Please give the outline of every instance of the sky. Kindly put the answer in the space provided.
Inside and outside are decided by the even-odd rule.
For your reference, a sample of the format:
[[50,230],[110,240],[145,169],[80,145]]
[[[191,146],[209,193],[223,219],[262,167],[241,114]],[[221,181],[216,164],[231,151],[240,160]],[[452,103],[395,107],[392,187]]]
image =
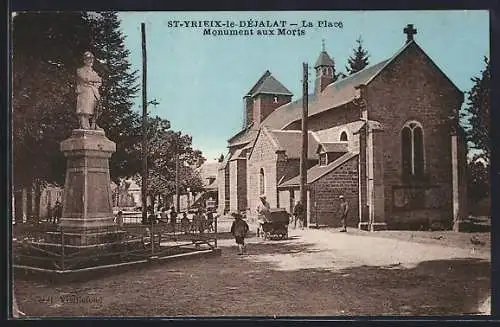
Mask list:
[[[141,23],[145,22],[147,51],[147,87],[148,101],[156,99],[160,105],[147,107],[149,114],[170,120],[173,129],[193,136],[193,148],[200,149],[208,160],[214,160],[227,151],[227,140],[243,127],[243,97],[261,76],[267,70],[294,94],[293,100],[301,98],[302,90],[302,62],[309,63],[309,90],[311,94],[314,86],[314,64],[322,49],[323,40],[327,52],[335,62],[337,71],[345,72],[345,66],[360,35],[370,55],[369,60],[371,65],[389,58],[403,46],[406,39],[403,29],[407,24],[413,24],[417,31],[414,39],[461,91],[467,92],[472,86],[471,77],[479,75],[484,66],[483,58],[489,55],[489,15],[487,11],[370,11],[238,12],[123,12],[119,14],[126,47],[130,50],[130,63],[139,73],[138,82],[142,82]],[[204,35],[204,27],[179,26],[182,21],[200,21],[234,22],[234,27],[214,27],[210,30],[253,30],[254,35]],[[279,28],[253,26],[259,22],[268,20],[286,25],[289,35],[276,35]],[[142,99],[139,92],[133,108],[142,113]],[[274,30],[275,35],[256,35],[257,30]]]

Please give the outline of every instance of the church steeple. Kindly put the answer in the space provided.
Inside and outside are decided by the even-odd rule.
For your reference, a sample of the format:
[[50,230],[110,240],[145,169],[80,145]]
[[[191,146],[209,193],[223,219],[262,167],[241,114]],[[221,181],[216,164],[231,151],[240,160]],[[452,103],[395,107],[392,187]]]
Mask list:
[[334,80],[335,66],[334,62],[327,53],[325,49],[325,43],[323,39],[322,44],[322,51],[319,56],[316,62],[314,67],[316,71],[315,90],[315,94],[320,93],[327,85],[331,84]]

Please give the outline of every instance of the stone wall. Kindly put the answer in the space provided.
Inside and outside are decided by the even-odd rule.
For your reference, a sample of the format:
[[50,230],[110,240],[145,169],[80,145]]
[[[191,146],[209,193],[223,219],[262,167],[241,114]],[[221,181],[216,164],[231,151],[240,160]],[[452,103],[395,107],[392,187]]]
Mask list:
[[260,126],[261,122],[265,120],[265,118],[277,108],[291,101],[291,96],[281,95],[276,95],[278,101],[274,102],[275,95],[265,94],[260,94],[254,97],[253,106],[251,110],[253,116],[253,120],[257,125],[255,126]]
[[448,117],[456,112],[460,107],[462,99],[461,95],[438,69],[415,44],[409,46],[402,55],[391,62],[366,88],[366,96],[368,107],[369,119],[382,122],[384,130],[374,147],[384,147],[384,181],[385,213],[389,226],[392,220],[404,221],[405,215],[410,221],[420,215],[410,212],[398,212],[396,217],[393,211],[393,186],[402,185],[401,140],[401,130],[406,121],[417,120],[423,127],[425,176],[420,183],[439,187],[439,191],[433,193],[439,197],[440,210],[433,209],[431,214],[452,219],[452,187],[450,123]]
[[348,226],[357,228],[359,220],[358,177],[358,156],[355,156],[340,166],[317,180],[310,186],[311,194],[311,224],[315,225],[317,220],[320,225],[325,225],[333,227],[340,227],[340,203],[339,196],[343,195],[349,204]]
[[264,194],[272,207],[277,207],[277,202],[278,198],[277,193],[277,156],[275,148],[272,142],[264,131],[262,129],[258,136],[252,152],[250,154],[248,159],[247,174],[247,190],[248,208],[250,208],[250,215],[256,215],[256,209],[260,204],[260,187],[259,182],[261,168],[264,172],[265,184],[264,182],[265,190]]

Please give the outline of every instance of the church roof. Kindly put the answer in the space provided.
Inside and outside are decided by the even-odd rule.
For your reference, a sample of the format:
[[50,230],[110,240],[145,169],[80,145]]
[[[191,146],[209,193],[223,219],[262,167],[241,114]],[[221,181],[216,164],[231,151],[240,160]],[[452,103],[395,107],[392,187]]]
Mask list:
[[[313,183],[320,178],[325,175],[337,168],[349,160],[357,156],[359,154],[355,152],[348,152],[346,153],[329,164],[325,166],[321,166],[318,164],[308,169],[307,174],[307,184]],[[282,183],[278,186],[279,188],[296,187],[300,185],[300,175],[299,175]]]
[[219,163],[215,161],[205,161],[198,169],[200,176],[203,180],[210,178],[216,178],[217,176],[217,168]]
[[246,146],[245,148],[237,149],[234,153],[229,160],[230,161],[241,159],[246,159],[246,155],[245,157],[244,153],[247,148]]
[[[428,59],[431,64],[435,66],[438,71],[442,73],[462,96],[464,95],[453,83],[425,53],[414,40],[407,43],[390,58],[368,67],[356,73],[346,77],[328,85],[319,95],[313,94],[308,94],[308,113],[309,117],[319,114],[323,112],[343,106],[351,102],[357,97],[358,93],[357,87],[360,85],[367,85],[372,81],[389,65],[408,48],[416,46]],[[301,119],[302,111],[302,100],[301,98],[283,105],[270,113],[261,124],[271,129],[284,129],[291,124]],[[228,141],[232,144],[238,144],[240,138],[246,143],[251,142],[257,135],[256,131],[252,133],[245,130],[234,136],[239,136],[235,140],[231,139]],[[261,78],[258,83],[254,86],[249,94],[258,89],[262,80],[271,75],[267,71]],[[234,141],[238,138],[238,143]]]
[[[313,94],[309,95],[308,112],[310,116],[341,106],[350,102],[355,99],[357,92],[356,87],[361,84],[365,84],[385,66],[389,60],[386,60],[364,69],[343,79],[337,81],[327,86],[319,96]],[[301,119],[302,111],[302,99],[297,100],[280,107],[273,111],[263,122],[263,124],[272,128],[279,129],[284,128],[295,121]]]
[[365,122],[361,120],[356,121],[345,124],[321,130],[315,131],[315,132],[319,139],[321,143],[329,143],[338,142],[340,139],[341,133],[346,130],[353,134],[357,133],[364,126]]
[[293,94],[282,84],[275,78],[271,74],[268,69],[256,83],[247,94],[246,96],[253,96],[259,94],[268,94],[287,95],[292,96]]
[[254,128],[254,122],[247,126],[247,127],[231,137],[228,141],[229,142],[231,146],[241,145],[246,144],[252,141],[256,136],[258,132],[258,129]]
[[348,148],[348,146],[347,142],[323,142],[325,143],[320,143],[318,146],[318,152],[321,147],[325,152],[347,152]]
[[[302,145],[302,132],[299,130],[270,130],[269,133],[274,140],[277,145],[278,149],[277,150],[285,151],[288,158],[293,159],[299,159],[301,155]],[[313,132],[309,131],[308,136],[308,148],[307,159],[316,159],[316,150],[319,144]]]
[[242,145],[246,144],[252,141],[256,136],[258,132],[258,130],[246,130],[246,131],[235,138],[230,140],[230,142],[231,146]]
[[315,64],[314,68],[316,68],[320,66],[334,66],[334,62],[330,57],[326,51],[322,51],[319,56]]

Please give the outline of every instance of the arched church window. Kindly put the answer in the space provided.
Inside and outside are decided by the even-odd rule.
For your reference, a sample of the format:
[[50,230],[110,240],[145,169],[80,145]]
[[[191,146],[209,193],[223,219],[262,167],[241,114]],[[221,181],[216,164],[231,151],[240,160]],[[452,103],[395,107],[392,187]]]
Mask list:
[[265,194],[265,177],[263,168],[260,169],[259,180],[259,187],[260,193],[261,195]]
[[343,131],[340,136],[340,141],[348,141],[348,137],[346,132],[344,131]]
[[422,177],[424,173],[424,154],[423,133],[423,129],[420,123],[413,121],[405,124],[401,132],[402,160],[402,172],[404,177]]

